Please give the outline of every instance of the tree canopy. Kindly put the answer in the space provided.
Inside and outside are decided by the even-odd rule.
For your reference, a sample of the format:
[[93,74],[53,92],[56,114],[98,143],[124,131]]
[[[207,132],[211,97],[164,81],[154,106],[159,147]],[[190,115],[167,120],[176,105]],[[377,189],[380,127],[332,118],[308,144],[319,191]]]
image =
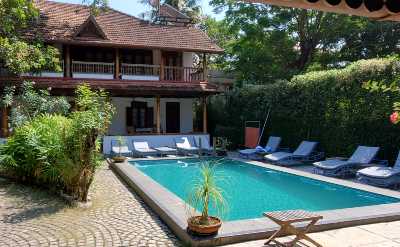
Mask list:
[[203,25],[208,33],[227,52],[221,57],[213,58],[214,66],[238,73],[240,82],[247,83],[262,84],[274,82],[278,79],[289,79],[294,75],[308,71],[342,67],[351,62],[361,59],[387,56],[399,52],[398,40],[400,39],[400,24],[388,22],[376,22],[360,17],[354,17],[310,10],[286,8],[260,4],[252,4],[228,0],[212,0],[211,3],[216,11],[225,10],[226,15],[223,20],[217,21],[209,17],[204,21]]

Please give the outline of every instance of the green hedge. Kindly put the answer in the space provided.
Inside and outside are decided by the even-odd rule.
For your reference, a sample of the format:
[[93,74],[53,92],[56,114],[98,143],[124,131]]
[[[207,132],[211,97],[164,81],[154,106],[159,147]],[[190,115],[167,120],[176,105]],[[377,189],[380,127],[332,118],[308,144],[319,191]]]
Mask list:
[[289,81],[282,81],[263,86],[254,86],[237,89],[223,95],[213,97],[209,106],[209,122],[211,134],[221,136],[226,136],[232,143],[235,149],[243,143],[244,120],[259,120],[263,122],[269,107],[272,109],[271,114],[264,137],[271,135],[278,135],[283,137],[283,145],[295,148],[302,139],[315,140],[321,143],[320,147],[329,155],[350,155],[357,145],[375,145],[384,148],[380,156],[391,159],[398,153],[400,136],[400,127],[393,125],[389,122],[389,116],[392,111],[392,105],[397,95],[389,93],[377,92],[372,93],[361,87],[365,81],[393,81],[400,71],[400,60],[396,58],[386,58],[383,59],[360,60],[342,69],[313,72],[296,76]]

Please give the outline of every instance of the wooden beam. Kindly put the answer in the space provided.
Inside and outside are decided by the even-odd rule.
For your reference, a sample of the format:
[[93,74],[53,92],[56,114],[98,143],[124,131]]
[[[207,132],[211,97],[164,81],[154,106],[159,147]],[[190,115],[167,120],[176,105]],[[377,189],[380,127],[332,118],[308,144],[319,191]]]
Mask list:
[[160,134],[161,132],[161,120],[160,122],[161,117],[160,110],[160,96],[158,96],[160,95],[156,96],[156,126],[157,134]]
[[164,58],[163,52],[159,53],[161,54],[160,71],[160,81],[163,81],[164,79],[164,64],[166,63],[165,56]]
[[7,137],[9,136],[8,121],[8,107],[4,107],[2,108],[1,121],[1,136],[3,137]]
[[71,77],[71,62],[70,51],[70,47],[69,45],[65,45],[64,48],[65,49],[64,54],[64,77]]
[[208,77],[207,62],[207,54],[205,53],[203,53],[203,81],[208,81]]
[[114,70],[114,79],[120,79],[120,52],[118,48],[115,49],[115,53]]
[[205,95],[202,99],[203,111],[203,132],[206,134],[208,131],[207,121],[208,123],[207,114],[207,98]]

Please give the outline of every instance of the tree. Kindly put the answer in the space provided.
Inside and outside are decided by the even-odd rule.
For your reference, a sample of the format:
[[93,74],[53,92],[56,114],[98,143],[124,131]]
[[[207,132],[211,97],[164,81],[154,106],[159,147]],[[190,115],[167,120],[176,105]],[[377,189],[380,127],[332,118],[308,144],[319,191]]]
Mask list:
[[12,73],[17,74],[25,72],[49,69],[60,70],[59,63],[58,52],[55,48],[43,44],[40,37],[33,37],[28,40],[27,37],[23,37],[23,30],[38,17],[38,11],[34,6],[33,1],[25,0],[4,0],[0,2],[0,65],[4,66]]
[[[0,67],[5,67],[11,74],[20,74],[26,72],[36,72],[44,70],[53,70],[57,71],[61,70],[59,58],[59,53],[57,49],[44,43],[39,33],[34,37],[25,37],[23,34],[25,29],[39,18],[39,12],[34,5],[34,1],[28,0],[2,0],[0,3]],[[82,0],[91,7],[94,14],[107,7],[108,0]]]
[[16,86],[10,86],[5,88],[3,97],[0,102],[3,107],[12,107],[11,114],[11,127],[14,128],[22,125],[27,122],[31,121],[38,116],[46,113],[51,114],[55,114],[66,115],[70,109],[70,105],[65,97],[59,97],[51,96],[49,90],[34,90],[34,82],[24,82],[21,88],[17,90]]
[[[198,23],[201,21],[202,15],[201,11],[202,13],[201,7],[198,0],[164,0],[161,4],[165,3],[173,7],[184,14],[191,18],[193,22]],[[153,20],[157,15],[157,7],[154,6],[153,1],[154,0],[141,0],[141,4],[142,3],[148,6],[152,7],[152,9],[149,13],[145,12],[146,13],[142,13],[142,17],[144,17],[148,16]]]
[[[219,67],[228,68],[239,73],[242,82],[247,83],[265,84],[273,82],[277,79],[288,79],[293,75],[308,71],[342,67],[356,60],[389,55],[399,52],[400,24],[375,22],[362,17],[354,17],[308,10],[277,7],[261,4],[252,4],[228,0],[215,0],[211,1],[216,11],[225,10],[226,16],[222,21],[209,22],[205,25],[207,33],[212,37],[216,37],[220,45],[227,53],[222,57],[213,60]],[[225,35],[214,35],[219,32]]]

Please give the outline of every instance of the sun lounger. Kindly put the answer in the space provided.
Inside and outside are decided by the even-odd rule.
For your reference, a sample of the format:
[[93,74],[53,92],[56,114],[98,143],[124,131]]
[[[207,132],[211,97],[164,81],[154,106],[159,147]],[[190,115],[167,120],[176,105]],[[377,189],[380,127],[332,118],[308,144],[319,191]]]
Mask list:
[[351,176],[355,175],[356,171],[364,167],[371,166],[370,162],[371,163],[376,156],[380,148],[378,147],[359,146],[353,154],[349,159],[343,159],[333,158],[318,162],[313,163],[314,167],[314,173],[327,176],[336,177],[344,177]]
[[195,142],[196,146],[200,148],[202,154],[205,155],[214,155],[215,153],[214,149],[210,144],[208,139],[206,136],[205,138],[199,137],[197,140],[195,137]]
[[117,140],[111,140],[111,156],[115,156],[119,155],[126,156],[132,156],[132,152],[127,145],[119,145],[119,141]]
[[178,152],[184,155],[192,154],[198,154],[200,153],[200,149],[197,147],[193,145],[194,141],[190,142],[188,137],[181,137],[179,138],[174,138],[176,146],[178,150]]
[[389,188],[390,187],[396,187],[400,186],[400,151],[393,167],[389,167],[384,165],[378,165],[362,169],[357,172],[357,179],[362,182],[368,184],[376,186]]
[[[322,247],[322,245],[306,235],[317,222],[323,218],[322,216],[315,213],[310,212],[301,210],[290,210],[286,211],[269,212],[262,214],[280,226],[280,229],[273,233],[264,244],[266,246],[273,242],[274,242],[280,246],[297,246],[296,243],[301,240],[304,239],[318,247]],[[291,242],[283,244],[275,239],[283,234],[292,235],[296,236]],[[299,227],[293,224],[305,223],[309,223],[303,227]]]
[[160,154],[161,156],[172,155],[177,155],[178,151],[177,149],[168,147],[158,147],[153,149],[157,150]]
[[302,162],[309,162],[321,159],[324,153],[315,151],[318,144],[318,142],[302,141],[298,147],[293,153],[289,152],[277,152],[264,156],[264,157],[266,161],[282,165],[293,165],[298,164]]
[[264,148],[259,146],[254,149],[248,149],[240,150],[239,153],[240,157],[248,159],[262,159],[262,156],[258,155],[259,154],[268,154],[273,153],[278,151],[281,141],[281,137],[271,136],[270,136],[267,143]]
[[147,141],[142,141],[134,140],[132,141],[133,145],[133,154],[137,157],[155,156],[159,155],[159,152],[156,150],[150,147]]

